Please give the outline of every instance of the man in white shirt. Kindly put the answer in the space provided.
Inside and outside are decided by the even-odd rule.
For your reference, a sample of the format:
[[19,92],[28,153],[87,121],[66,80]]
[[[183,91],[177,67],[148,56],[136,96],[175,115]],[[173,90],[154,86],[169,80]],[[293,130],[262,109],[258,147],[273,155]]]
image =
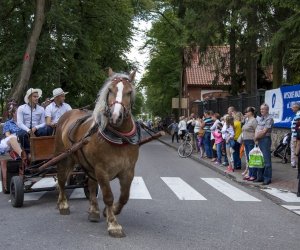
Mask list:
[[57,88],[53,90],[53,97],[49,100],[53,101],[47,106],[45,110],[46,124],[47,135],[49,135],[53,134],[54,130],[59,119],[64,113],[72,109],[70,105],[64,102],[65,100],[65,95],[69,92],[64,92],[61,88]]
[[42,94],[42,90],[30,88],[26,93],[24,98],[25,104],[18,107],[17,114],[17,124],[20,129],[17,133],[20,142],[22,147],[24,148],[27,153],[30,151],[29,137],[34,134],[36,136],[42,136],[46,135],[44,130],[45,122],[45,112],[44,108],[38,105],[38,101]]

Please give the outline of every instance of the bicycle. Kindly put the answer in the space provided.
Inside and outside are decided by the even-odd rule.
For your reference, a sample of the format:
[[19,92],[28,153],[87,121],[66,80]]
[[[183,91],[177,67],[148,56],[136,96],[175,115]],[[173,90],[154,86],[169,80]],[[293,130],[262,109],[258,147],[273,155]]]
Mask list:
[[183,138],[184,140],[181,144],[178,149],[178,155],[183,158],[187,158],[188,157],[192,154],[193,150],[193,147],[191,143],[192,139],[191,136],[192,136],[191,134],[187,132],[184,136]]

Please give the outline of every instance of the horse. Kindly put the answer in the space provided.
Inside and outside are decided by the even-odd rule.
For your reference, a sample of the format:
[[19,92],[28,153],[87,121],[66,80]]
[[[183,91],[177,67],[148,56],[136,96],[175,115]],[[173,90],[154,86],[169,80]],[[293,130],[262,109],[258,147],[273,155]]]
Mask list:
[[[135,89],[133,84],[135,71],[129,74],[123,73],[115,73],[110,69],[108,78],[99,92],[94,110],[89,112],[85,110],[76,109],[66,112],[60,119],[56,128],[55,141],[56,155],[69,149],[77,142],[77,143],[84,139],[88,141],[78,150],[72,153],[67,157],[58,162],[57,167],[57,173],[59,195],[57,205],[61,215],[66,215],[70,213],[68,202],[65,193],[65,184],[75,164],[79,164],[89,177],[88,181],[89,201],[90,205],[88,219],[92,222],[99,222],[100,218],[100,210],[98,204],[96,195],[99,184],[102,193],[105,206],[103,214],[107,222],[107,229],[110,236],[115,237],[125,237],[122,226],[117,221],[116,215],[120,214],[122,209],[129,199],[131,183],[134,177],[134,172],[135,166],[139,153],[139,144],[140,138],[139,127],[134,121],[131,113],[134,101],[135,93]],[[120,194],[118,202],[114,203],[114,197],[111,188],[110,181],[118,177],[120,184]]]

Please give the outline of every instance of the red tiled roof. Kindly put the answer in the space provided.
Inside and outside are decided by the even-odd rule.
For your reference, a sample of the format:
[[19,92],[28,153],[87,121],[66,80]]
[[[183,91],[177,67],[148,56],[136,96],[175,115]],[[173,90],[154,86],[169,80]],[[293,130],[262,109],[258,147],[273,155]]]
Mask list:
[[[199,54],[197,49],[192,53],[192,57],[190,65],[185,68],[185,77],[187,85],[204,85],[209,86],[213,85],[213,80],[215,85],[231,85],[229,78],[226,82],[222,75],[229,75],[230,73],[229,64],[230,66],[229,55],[229,46],[214,46],[208,48],[204,55],[200,55],[200,64],[199,61]],[[217,78],[217,72],[219,73]]]

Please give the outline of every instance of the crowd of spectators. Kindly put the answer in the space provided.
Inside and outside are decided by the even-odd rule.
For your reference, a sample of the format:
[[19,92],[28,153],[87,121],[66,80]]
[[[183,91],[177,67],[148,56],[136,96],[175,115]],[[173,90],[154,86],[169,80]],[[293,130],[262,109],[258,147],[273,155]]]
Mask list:
[[263,168],[247,167],[245,171],[242,173],[244,180],[258,182],[262,182],[263,186],[271,183],[272,179],[271,144],[271,135],[274,121],[269,112],[269,106],[265,103],[260,106],[259,112],[256,111],[254,107],[247,107],[243,113],[235,109],[235,107],[229,107],[227,113],[222,116],[218,113],[211,111],[204,111],[203,116],[197,116],[193,113],[188,117],[180,116],[178,124],[175,119],[169,126],[172,137],[172,144],[176,138],[177,143],[182,140],[187,132],[191,135],[191,142],[198,153],[200,157],[207,158],[212,162],[218,166],[222,165],[227,167],[226,172],[232,172],[242,167],[242,163],[241,158],[244,157],[248,166],[249,154],[254,147],[259,147],[263,155],[264,160],[264,164]]

